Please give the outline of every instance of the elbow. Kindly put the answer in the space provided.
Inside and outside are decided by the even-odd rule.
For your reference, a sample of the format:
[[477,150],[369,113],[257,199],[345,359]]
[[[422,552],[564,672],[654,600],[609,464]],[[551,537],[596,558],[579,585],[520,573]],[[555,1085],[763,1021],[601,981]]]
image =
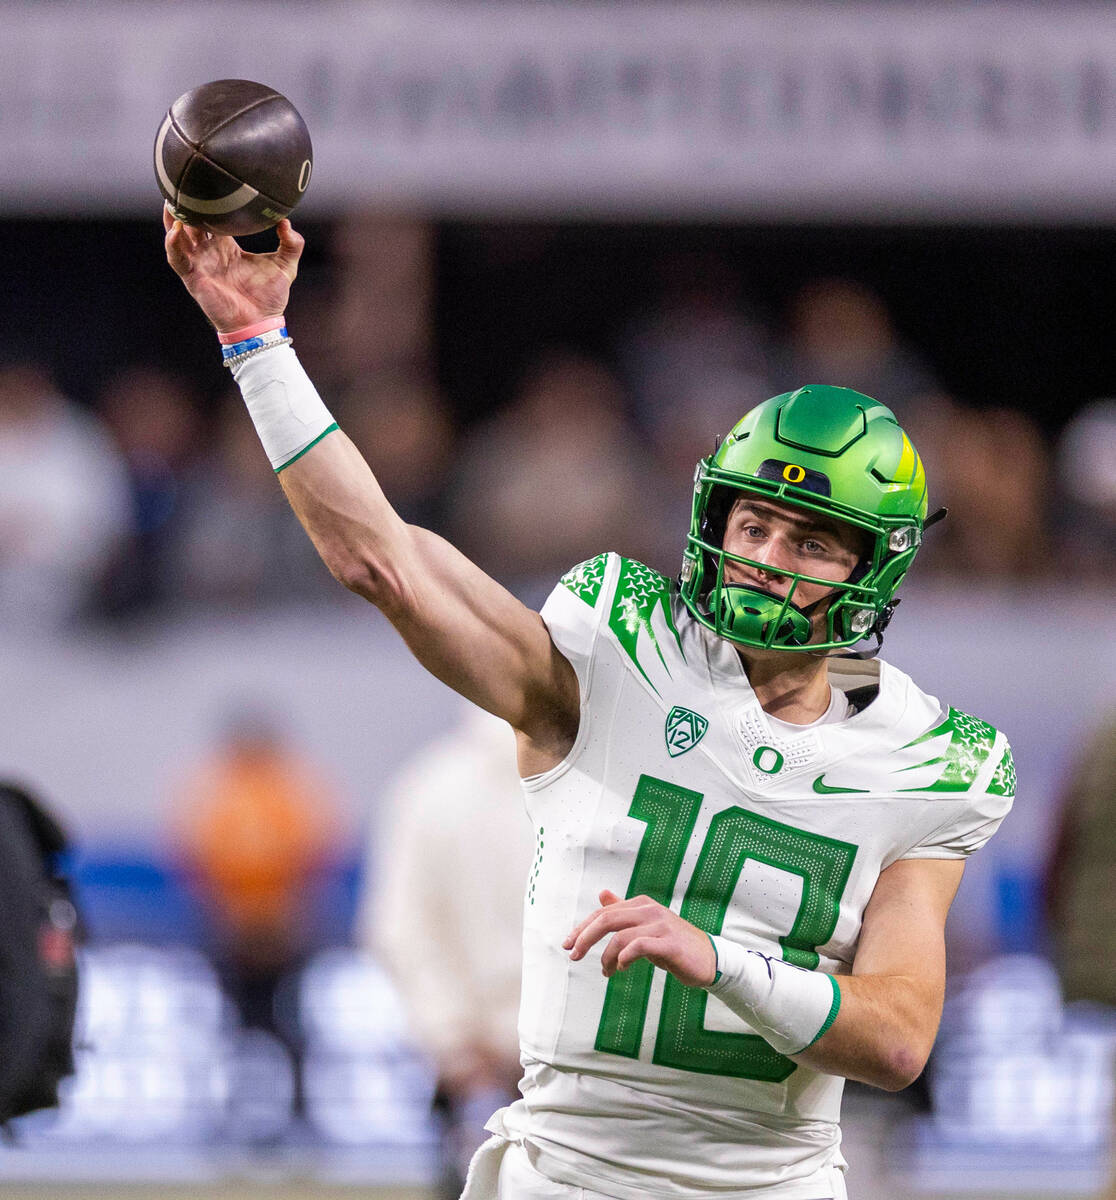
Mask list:
[[928,1058],[928,1052],[924,1053],[908,1044],[893,1046],[878,1067],[877,1077],[867,1081],[887,1091],[896,1092],[909,1086],[920,1076],[926,1065]]
[[374,603],[377,597],[383,589],[380,577],[373,565],[365,561],[359,555],[343,554],[323,554],[323,559],[332,576],[347,589]]
[[365,599],[388,614],[399,609],[402,605],[404,589],[397,574],[387,569],[374,555],[365,553],[358,547],[337,545],[321,548],[321,556],[326,566],[335,579],[349,590]]

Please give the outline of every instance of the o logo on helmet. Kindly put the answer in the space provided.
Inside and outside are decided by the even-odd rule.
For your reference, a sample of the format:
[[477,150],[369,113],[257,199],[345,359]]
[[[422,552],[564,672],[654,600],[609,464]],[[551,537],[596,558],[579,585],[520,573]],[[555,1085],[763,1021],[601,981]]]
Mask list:
[[788,464],[784,466],[782,474],[783,478],[788,482],[794,484],[800,483],[805,479],[806,471],[802,466],[795,464]]

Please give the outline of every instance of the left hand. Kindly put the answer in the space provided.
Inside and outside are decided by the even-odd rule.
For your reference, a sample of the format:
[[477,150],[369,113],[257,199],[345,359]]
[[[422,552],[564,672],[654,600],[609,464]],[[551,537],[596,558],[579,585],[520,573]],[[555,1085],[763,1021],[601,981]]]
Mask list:
[[687,986],[706,987],[713,982],[716,972],[716,954],[707,934],[651,898],[643,895],[624,900],[607,889],[598,894],[602,907],[594,911],[573,929],[562,944],[574,961],[583,958],[589,949],[608,934],[613,935],[602,952],[602,972],[607,978],[642,958],[669,972]]

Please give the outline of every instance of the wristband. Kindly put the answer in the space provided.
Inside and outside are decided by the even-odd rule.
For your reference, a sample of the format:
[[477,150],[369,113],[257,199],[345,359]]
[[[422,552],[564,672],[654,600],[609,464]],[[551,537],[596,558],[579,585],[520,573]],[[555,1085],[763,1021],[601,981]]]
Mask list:
[[717,957],[717,977],[706,990],[749,1024],[776,1050],[785,1055],[798,1054],[812,1045],[832,1026],[840,1007],[841,993],[835,978],[822,972],[811,971],[748,949],[715,935],[711,938]]
[[226,332],[217,331],[219,342],[223,345],[230,345],[259,335],[268,331],[285,327],[286,323],[285,315],[281,315],[264,318],[259,321],[234,331]]
[[236,360],[232,370],[260,439],[274,469],[277,473],[298,459],[320,440],[338,427],[297,358],[289,339],[246,352]]

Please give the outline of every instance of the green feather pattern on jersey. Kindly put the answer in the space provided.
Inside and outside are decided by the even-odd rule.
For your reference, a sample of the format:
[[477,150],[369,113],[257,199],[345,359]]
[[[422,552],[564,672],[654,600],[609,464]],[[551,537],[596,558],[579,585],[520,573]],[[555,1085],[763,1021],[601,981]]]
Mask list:
[[[944,765],[938,780],[930,786],[903,790],[926,792],[962,792],[970,788],[986,762],[996,739],[997,731],[993,726],[971,715],[951,707],[945,719],[935,728],[909,743],[904,749],[915,746],[949,733],[950,742],[944,754],[906,769],[915,769],[939,763]],[[1009,751],[1004,755],[1011,769],[1011,787],[1014,795],[1014,769]],[[1002,761],[996,773],[998,779],[1001,767],[1006,771]]]
[[591,607],[595,607],[603,585],[607,556],[606,552],[575,566],[560,579],[561,583]]
[[1010,746],[1006,750],[998,765],[988,789],[989,793],[1014,797],[1016,790],[1016,772]]
[[671,581],[658,572],[636,561],[622,558],[608,624],[621,646],[653,689],[659,693],[638,658],[638,646],[641,630],[654,648],[669,677],[670,669],[652,625],[652,619],[657,609],[661,608],[665,622],[675,639],[680,654],[684,657],[680,638],[671,613]]
[[[649,640],[668,675],[670,670],[652,625],[655,610],[661,607],[665,623],[673,635],[683,656],[681,641],[671,613],[671,582],[667,577],[637,561],[622,558],[608,623],[620,644],[652,688],[658,692],[638,658],[638,646],[641,630]],[[603,553],[572,568],[559,580],[563,585],[591,607],[595,607],[601,595],[609,554]]]

